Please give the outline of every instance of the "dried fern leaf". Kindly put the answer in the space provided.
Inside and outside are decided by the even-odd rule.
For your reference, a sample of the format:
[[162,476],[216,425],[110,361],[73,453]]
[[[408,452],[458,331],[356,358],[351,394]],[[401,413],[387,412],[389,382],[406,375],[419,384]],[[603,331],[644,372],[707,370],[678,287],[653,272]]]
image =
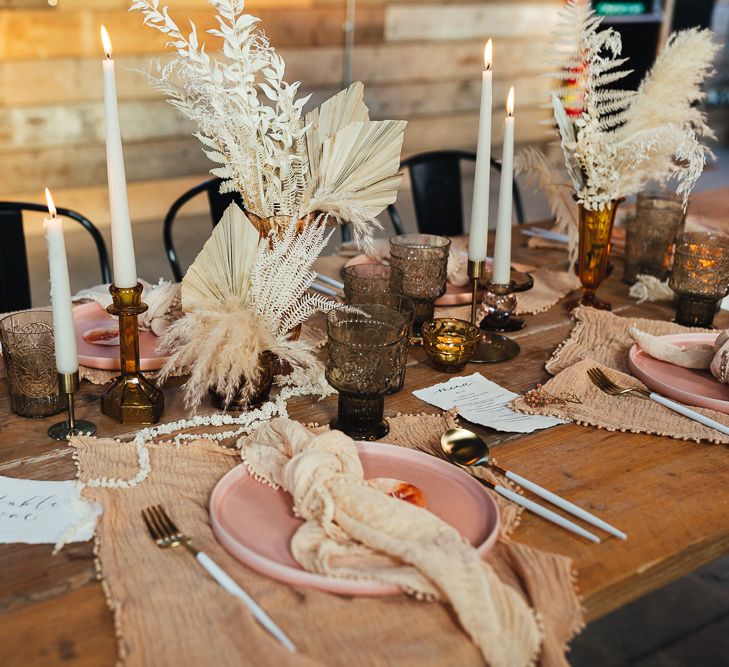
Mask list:
[[259,243],[259,234],[243,212],[235,203],[231,203],[218,224],[182,280],[181,297],[184,310],[188,311],[200,308],[209,308],[213,302],[224,304],[232,300],[241,304],[245,303],[248,293],[251,270],[256,257]]

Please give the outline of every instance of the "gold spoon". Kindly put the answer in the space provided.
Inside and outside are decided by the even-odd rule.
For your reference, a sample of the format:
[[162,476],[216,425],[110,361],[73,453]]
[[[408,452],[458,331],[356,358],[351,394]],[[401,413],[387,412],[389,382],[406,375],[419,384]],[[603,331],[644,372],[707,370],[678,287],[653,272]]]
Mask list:
[[[463,467],[490,467],[529,491],[581,519],[621,539],[627,539],[627,535],[606,522],[570,502],[517,474],[506,470],[490,462],[490,453],[487,444],[476,434],[466,429],[459,428],[446,431],[441,438],[441,448],[448,459]],[[600,542],[599,538],[569,520],[499,485],[488,485],[501,495],[547,519],[594,542]]]

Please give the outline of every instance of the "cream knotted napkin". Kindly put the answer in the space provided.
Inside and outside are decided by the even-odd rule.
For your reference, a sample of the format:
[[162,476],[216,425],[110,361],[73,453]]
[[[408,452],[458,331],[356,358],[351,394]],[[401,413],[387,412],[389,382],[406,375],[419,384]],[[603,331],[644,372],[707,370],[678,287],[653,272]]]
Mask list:
[[357,448],[352,439],[340,432],[329,431],[314,436],[300,424],[278,417],[239,441],[244,462],[256,478],[276,488],[283,487],[293,495],[295,513],[306,521],[293,536],[291,546],[294,557],[305,569],[331,576],[376,580],[396,584],[415,596],[447,600],[491,667],[517,667],[533,663],[539,650],[541,635],[534,613],[513,588],[501,582],[491,567],[480,558],[474,548],[453,528],[426,510],[388,495],[365,480]]

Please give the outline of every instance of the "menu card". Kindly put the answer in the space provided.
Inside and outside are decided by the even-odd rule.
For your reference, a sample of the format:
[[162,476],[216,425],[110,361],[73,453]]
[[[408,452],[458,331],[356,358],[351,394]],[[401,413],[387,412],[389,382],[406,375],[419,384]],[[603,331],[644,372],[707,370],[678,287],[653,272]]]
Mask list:
[[53,544],[59,549],[64,543],[90,540],[93,535],[97,518],[102,512],[101,506],[83,499],[80,494],[82,485],[74,481],[38,481],[0,476],[0,543]]
[[412,393],[422,400],[445,410],[455,408],[461,417],[473,423],[489,427],[499,431],[528,433],[568,422],[556,418],[534,415],[526,415],[511,410],[507,405],[519,395],[485,378],[479,372],[467,377],[455,377],[445,382]]

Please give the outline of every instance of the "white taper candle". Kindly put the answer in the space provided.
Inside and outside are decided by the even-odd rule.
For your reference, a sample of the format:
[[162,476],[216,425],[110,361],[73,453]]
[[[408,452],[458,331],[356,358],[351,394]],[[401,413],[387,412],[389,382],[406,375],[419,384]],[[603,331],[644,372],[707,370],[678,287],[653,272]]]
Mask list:
[[511,271],[512,205],[513,177],[514,131],[515,127],[514,110],[514,88],[511,86],[507,101],[507,114],[504,124],[503,150],[495,243],[492,281],[496,284],[508,284],[511,279],[510,275]]
[[75,372],[79,369],[76,336],[73,319],[71,294],[62,222],[56,215],[56,210],[49,191],[46,187],[45,191],[50,217],[44,220],[45,239],[47,244],[51,291],[51,300],[54,330],[54,340],[56,367],[58,372],[68,374]]
[[112,235],[112,248],[114,283],[117,287],[131,288],[137,284],[137,277],[134,248],[127,196],[125,172],[116,93],[114,62],[111,58],[112,49],[110,39],[105,27],[101,25],[101,36],[106,56],[103,65],[107,169]]
[[473,261],[482,261],[486,259],[488,246],[489,192],[490,186],[491,132],[492,108],[492,40],[488,39],[484,51],[484,69],[482,76],[479,128],[470,227],[468,249],[468,258]]

